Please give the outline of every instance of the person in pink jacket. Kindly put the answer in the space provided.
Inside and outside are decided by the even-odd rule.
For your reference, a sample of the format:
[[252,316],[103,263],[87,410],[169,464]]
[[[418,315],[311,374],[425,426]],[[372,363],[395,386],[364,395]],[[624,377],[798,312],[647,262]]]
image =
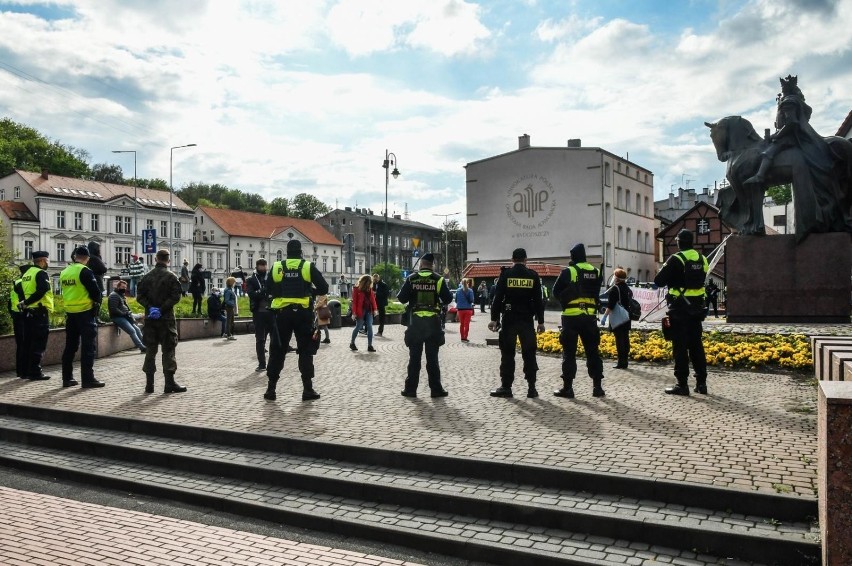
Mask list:
[[355,339],[362,327],[367,329],[368,347],[368,352],[376,352],[372,345],[373,333],[372,321],[374,316],[378,315],[378,309],[375,296],[372,290],[372,280],[370,275],[363,275],[359,279],[357,284],[353,290],[352,297],[352,307],[353,319],[356,324],[353,330],[350,345],[351,350],[356,351]]

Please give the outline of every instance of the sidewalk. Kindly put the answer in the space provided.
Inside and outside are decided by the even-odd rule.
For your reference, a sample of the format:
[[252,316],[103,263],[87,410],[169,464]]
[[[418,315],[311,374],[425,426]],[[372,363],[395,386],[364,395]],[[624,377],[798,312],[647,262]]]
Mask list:
[[7,566],[129,566],[223,565],[258,566],[286,565],[303,566],[314,565],[368,566],[415,565],[411,563],[332,548],[312,545],[166,517],[0,487],[0,564]]
[[[162,375],[157,376],[157,393],[145,396],[141,355],[131,351],[96,361],[94,374],[108,384],[100,390],[62,389],[58,367],[45,368],[54,378],[44,382],[25,382],[8,373],[0,375],[0,401],[95,413],[384,448],[581,469],[777,493],[791,493],[814,499],[816,474],[816,389],[804,379],[784,374],[741,372],[711,368],[708,383],[711,395],[675,399],[662,393],[673,380],[671,365],[632,363],[629,370],[613,370],[611,360],[605,360],[605,398],[594,400],[582,358],[572,401],[553,397],[551,391],[560,386],[561,358],[538,355],[538,399],[526,399],[519,354],[514,399],[494,399],[487,392],[498,385],[499,350],[486,345],[488,314],[476,313],[471,326],[471,343],[460,342],[457,324],[447,324],[447,342],[440,354],[443,383],[451,394],[445,399],[430,399],[423,369],[418,399],[400,397],[408,359],[401,325],[387,326],[384,337],[374,339],[375,353],[366,352],[366,338],[357,338],[358,352],[348,350],[351,329],[331,330],[331,345],[323,345],[317,357],[315,386],[323,398],[303,404],[294,355],[287,357],[276,402],[264,402],[265,374],[255,373],[254,336],[240,336],[230,343],[216,338],[178,344],[178,381],[190,389],[182,395],[162,395]],[[548,329],[556,329],[555,321],[548,317]]]

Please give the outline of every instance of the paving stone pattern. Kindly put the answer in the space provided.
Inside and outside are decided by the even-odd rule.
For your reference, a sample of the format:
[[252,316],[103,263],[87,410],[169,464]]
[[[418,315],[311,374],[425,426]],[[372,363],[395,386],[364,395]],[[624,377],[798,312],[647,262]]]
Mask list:
[[724,529],[756,535],[772,532],[794,535],[808,541],[818,540],[819,528],[808,523],[791,523],[769,522],[767,518],[612,495],[596,494],[565,489],[556,489],[398,469],[331,460],[324,460],[246,449],[225,447],[202,443],[46,423],[4,416],[0,416],[0,425],[62,437],[109,443],[129,447],[230,462],[251,466],[348,480],[375,485],[416,488],[435,493],[459,494],[502,501],[533,504],[561,510],[573,509],[615,514],[626,517],[659,521],[689,527],[706,525],[715,529]]
[[[229,478],[217,478],[154,466],[131,463],[120,463],[107,459],[85,455],[69,454],[58,450],[30,447],[0,442],[0,450],[11,456],[79,469],[96,470],[100,473],[155,485],[194,490],[221,498],[252,502],[317,515],[384,525],[406,530],[458,537],[485,544],[519,548],[530,548],[547,553],[590,560],[589,564],[643,566],[659,564],[674,564],[686,566],[705,566],[713,564],[738,565],[752,564],[670,548],[548,528],[518,525],[448,513],[342,497]],[[223,539],[221,550],[227,549],[244,559],[245,545],[234,546],[231,538]],[[107,557],[110,550],[98,540],[97,552]],[[3,551],[3,519],[0,519],[0,558]],[[130,542],[135,532],[123,530],[121,535]],[[19,549],[22,541],[12,539],[9,543],[11,548]],[[41,546],[35,546],[33,553],[45,551]],[[330,560],[329,564],[348,564]],[[25,513],[38,514],[34,509]],[[125,527],[128,523],[121,521],[120,526]],[[4,492],[0,489],[0,503]]]
[[[430,400],[423,369],[419,399],[400,397],[407,361],[401,326],[391,325],[374,342],[377,353],[366,353],[366,338],[357,338],[358,352],[348,350],[351,329],[331,330],[332,345],[323,345],[317,357],[315,387],[323,395],[319,401],[302,403],[295,356],[287,357],[276,403],[262,400],[266,376],[255,372],[254,336],[239,336],[236,341],[209,339],[181,343],[178,348],[178,381],[190,388],[188,393],[163,396],[161,375],[154,395],[143,395],[142,355],[130,351],[96,361],[95,375],[108,384],[101,390],[61,389],[58,367],[46,368],[55,378],[44,382],[28,382],[0,373],[0,400],[95,413],[394,449],[518,462],[692,482],[767,492],[786,491],[813,499],[816,479],[816,387],[790,375],[710,369],[710,395],[672,399],[661,392],[672,381],[672,365],[632,364],[629,370],[615,370],[605,363],[607,397],[595,400],[582,360],[576,386],[577,400],[555,398],[549,393],[561,385],[559,357],[539,355],[539,399],[527,399],[523,378],[516,380],[514,400],[489,398],[488,390],[498,385],[499,350],[485,345],[488,317],[477,312],[471,326],[471,343],[461,343],[456,324],[447,325],[447,345],[440,350],[443,381],[451,396]],[[557,316],[548,312],[548,328],[556,329]]]
[[415,565],[411,563],[343,550],[307,544],[139,512],[109,507],[0,487],[0,562],[5,566],[113,566],[215,565],[267,566],[287,564],[301,566],[316,565],[367,566]]

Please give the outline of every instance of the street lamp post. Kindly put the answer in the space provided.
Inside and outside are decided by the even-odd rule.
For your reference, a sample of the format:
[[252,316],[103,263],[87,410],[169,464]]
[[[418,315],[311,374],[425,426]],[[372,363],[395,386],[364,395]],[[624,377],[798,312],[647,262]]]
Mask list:
[[137,150],[113,150],[112,153],[132,153],[134,157],[134,174],[133,178],[134,182],[134,236],[133,240],[134,244],[134,254],[139,254],[141,250],[139,249],[138,244],[139,231],[138,228],[138,219],[137,178]]
[[[385,179],[385,199],[384,222],[385,227],[384,242],[384,262],[387,267],[389,261],[388,256],[388,241],[389,237],[388,228],[388,194],[389,176],[392,175],[396,180],[400,174],[396,166],[397,158],[394,153],[390,152],[386,149],[386,155],[382,167],[386,170]],[[391,166],[393,166],[393,172],[389,171]]]
[[448,257],[449,259],[448,248],[448,217],[460,214],[460,212],[455,212],[453,213],[445,214],[441,214],[433,213],[433,216],[437,216],[444,217],[444,234],[445,244],[444,265],[445,269],[449,267]]
[[169,249],[171,253],[173,245],[174,228],[173,217],[173,155],[174,149],[177,149],[189,147],[194,147],[198,144],[193,143],[184,145],[171,147],[170,150],[170,164],[169,187],[170,191],[169,210]]

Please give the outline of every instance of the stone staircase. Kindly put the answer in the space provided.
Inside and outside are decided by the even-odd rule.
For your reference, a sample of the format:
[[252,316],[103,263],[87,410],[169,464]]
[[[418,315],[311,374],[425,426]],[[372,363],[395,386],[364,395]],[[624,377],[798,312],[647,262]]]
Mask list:
[[507,565],[724,564],[735,558],[738,564],[819,564],[820,545],[814,519],[817,515],[816,500],[608,474],[351,446],[0,403],[0,464],[65,479],[208,507],[245,516],[397,544],[471,560]]

